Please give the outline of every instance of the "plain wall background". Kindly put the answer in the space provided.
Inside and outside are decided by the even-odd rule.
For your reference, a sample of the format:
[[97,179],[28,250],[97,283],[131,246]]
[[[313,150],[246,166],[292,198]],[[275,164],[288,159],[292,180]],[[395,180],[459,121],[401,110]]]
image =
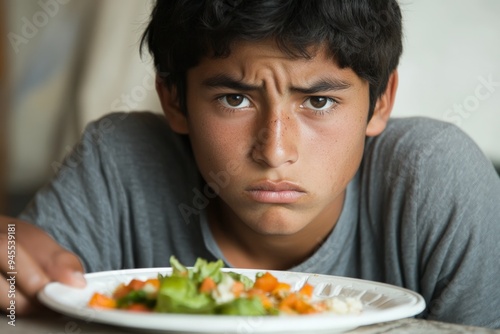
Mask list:
[[[151,4],[149,0],[50,0],[28,1],[6,0],[8,19],[8,46],[10,90],[11,102],[8,114],[9,160],[8,188],[10,192],[30,192],[43,184],[74,143],[88,122],[114,110],[161,110],[152,85],[153,75],[149,59],[140,60],[138,49],[138,41],[148,19]],[[500,17],[500,1],[496,0],[402,0],[405,35],[405,48],[400,67],[400,85],[393,117],[425,116],[455,123],[472,137],[491,160],[500,163]],[[26,21],[35,26],[35,31],[28,31]],[[20,43],[19,36],[25,38]]]
[[9,114],[9,165],[8,186],[11,193],[29,193],[45,182],[72,147],[88,122],[112,111],[147,110],[161,110],[153,87],[154,78],[149,57],[140,58],[138,48],[140,37],[149,17],[151,0],[49,0],[27,1],[7,0],[10,36],[8,49],[10,61],[11,107]]
[[[405,48],[400,67],[400,86],[393,116],[406,116],[421,115],[451,122],[459,126],[476,141],[488,157],[500,164],[500,1],[496,0],[421,0],[409,1],[400,1],[403,10],[405,29]],[[494,82],[494,88],[483,84],[484,80]]]

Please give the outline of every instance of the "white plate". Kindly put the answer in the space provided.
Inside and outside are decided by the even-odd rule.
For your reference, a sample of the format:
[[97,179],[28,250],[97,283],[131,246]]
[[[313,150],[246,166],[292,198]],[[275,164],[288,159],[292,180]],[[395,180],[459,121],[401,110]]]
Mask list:
[[[184,333],[281,333],[329,331],[327,333],[339,333],[361,326],[399,319],[413,316],[423,311],[425,307],[425,301],[419,294],[403,288],[377,282],[333,276],[280,271],[269,271],[281,281],[291,283],[293,288],[297,288],[307,282],[315,287],[314,295],[318,297],[340,296],[358,298],[363,304],[362,314],[352,315],[320,314],[316,315],[249,317],[242,316],[161,314],[155,313],[140,313],[115,310],[98,310],[87,307],[87,303],[94,292],[111,293],[119,283],[128,283],[132,278],[142,279],[157,277],[157,273],[170,274],[171,268],[151,268],[98,272],[85,275],[88,283],[86,289],[75,289],[59,283],[49,283],[38,295],[41,302],[50,308],[61,313],[84,320],[144,330]],[[254,279],[256,274],[264,270],[236,269],[226,269],[243,274]]]

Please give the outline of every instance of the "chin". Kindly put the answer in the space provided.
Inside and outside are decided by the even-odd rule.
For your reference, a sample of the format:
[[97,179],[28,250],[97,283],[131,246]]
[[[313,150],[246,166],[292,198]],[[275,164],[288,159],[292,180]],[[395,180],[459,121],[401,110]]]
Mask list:
[[275,219],[258,219],[257,222],[253,222],[247,223],[247,226],[257,233],[262,235],[269,236],[289,236],[297,233],[302,230],[305,226],[297,222],[296,219],[286,218]]

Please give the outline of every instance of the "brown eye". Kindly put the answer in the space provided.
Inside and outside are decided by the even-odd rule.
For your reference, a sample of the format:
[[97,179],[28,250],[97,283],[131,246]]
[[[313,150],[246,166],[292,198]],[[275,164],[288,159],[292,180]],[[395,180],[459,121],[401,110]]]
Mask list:
[[314,111],[325,111],[333,107],[336,103],[337,102],[333,99],[328,97],[320,96],[314,96],[307,98],[303,105],[301,106],[310,109]]
[[244,99],[244,97],[240,95],[228,95],[226,98],[227,104],[233,107],[237,107],[241,104]]
[[310,100],[310,104],[315,108],[321,109],[322,108],[328,103],[328,99],[324,97],[311,97]]
[[229,94],[219,98],[219,101],[226,107],[235,109],[239,109],[246,108],[250,106],[250,102],[248,98],[242,95],[236,94]]

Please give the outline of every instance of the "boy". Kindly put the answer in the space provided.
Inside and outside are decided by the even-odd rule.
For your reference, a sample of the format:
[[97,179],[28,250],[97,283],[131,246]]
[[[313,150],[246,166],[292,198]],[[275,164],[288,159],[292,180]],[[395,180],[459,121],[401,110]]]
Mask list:
[[[421,316],[429,319],[500,328],[500,284],[497,278],[500,226],[500,182],[489,162],[471,140],[452,125],[425,119],[389,120],[398,84],[397,66],[401,51],[401,14],[396,1],[350,0],[264,0],[259,1],[179,0],[157,2],[144,37],[158,69],[157,89],[166,119],[148,113],[114,114],[90,125],[61,172],[34,200],[17,221],[3,218],[4,240],[9,223],[16,223],[18,286],[22,294],[16,301],[19,310],[27,311],[36,292],[52,279],[78,286],[85,285],[81,272],[137,267],[167,266],[171,254],[190,266],[196,258],[223,259],[228,266],[299,271],[348,276],[385,282],[415,290],[425,297],[428,307]],[[7,273],[6,256],[2,254],[1,271]],[[2,308],[6,306],[6,296],[0,296]]]

